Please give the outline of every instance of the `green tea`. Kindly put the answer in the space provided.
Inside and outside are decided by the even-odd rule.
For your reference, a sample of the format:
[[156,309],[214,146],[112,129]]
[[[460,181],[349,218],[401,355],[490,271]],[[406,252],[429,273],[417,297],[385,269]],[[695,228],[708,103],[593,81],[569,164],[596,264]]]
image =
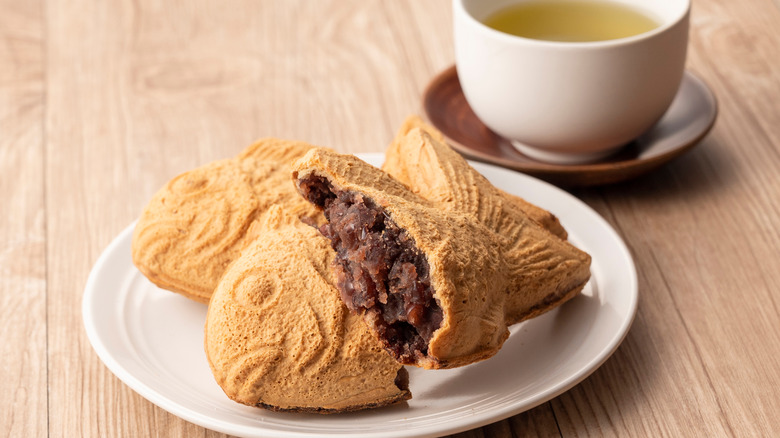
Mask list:
[[517,3],[499,10],[483,20],[484,24],[501,32],[532,39],[567,42],[586,42],[625,38],[649,31],[659,26],[652,18],[629,6],[615,2],[601,1],[553,0],[546,1],[537,0]]

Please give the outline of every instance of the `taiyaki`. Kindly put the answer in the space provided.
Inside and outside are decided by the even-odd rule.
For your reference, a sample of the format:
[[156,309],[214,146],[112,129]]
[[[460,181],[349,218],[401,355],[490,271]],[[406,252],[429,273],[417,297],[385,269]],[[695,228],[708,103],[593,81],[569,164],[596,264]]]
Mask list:
[[[508,325],[537,315],[573,297],[584,287],[590,276],[590,257],[566,241],[550,233],[480,176],[464,171],[465,181],[454,180],[450,199],[425,198],[395,178],[355,157],[323,149],[312,149],[292,164],[292,175],[299,192],[308,200],[323,210],[328,223],[320,227],[321,233],[330,240],[336,254],[333,269],[341,296],[348,308],[362,315],[383,346],[401,363],[428,368],[452,368],[485,359],[495,354],[509,335]],[[424,141],[435,141],[420,129],[412,131]],[[428,173],[423,166],[417,172]]]

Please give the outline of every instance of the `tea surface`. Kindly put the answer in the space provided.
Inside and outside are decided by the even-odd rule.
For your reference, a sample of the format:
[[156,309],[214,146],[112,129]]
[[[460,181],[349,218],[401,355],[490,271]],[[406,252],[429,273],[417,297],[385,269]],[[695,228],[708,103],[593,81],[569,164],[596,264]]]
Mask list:
[[566,42],[588,42],[624,38],[647,32],[659,26],[655,20],[639,11],[623,4],[605,1],[553,1],[532,1],[518,3],[499,10],[483,20],[484,24],[498,31],[522,37],[533,39]]

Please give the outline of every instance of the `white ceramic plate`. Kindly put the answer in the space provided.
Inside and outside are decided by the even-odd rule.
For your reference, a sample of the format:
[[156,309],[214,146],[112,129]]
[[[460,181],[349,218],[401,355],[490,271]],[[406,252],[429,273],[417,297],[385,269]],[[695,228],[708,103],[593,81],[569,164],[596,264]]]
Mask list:
[[[132,225],[123,231],[100,256],[89,277],[83,299],[83,319],[88,336],[99,357],[118,378],[151,402],[186,420],[213,430],[246,437],[357,436],[363,437],[420,436],[444,435],[478,427],[530,409],[568,390],[595,370],[615,351],[630,327],[637,307],[637,277],[630,253],[614,230],[596,213],[582,202],[556,187],[527,176],[489,165],[473,163],[475,167],[499,187],[552,211],[568,231],[572,242],[592,255],[592,278],[583,293],[559,308],[512,328],[510,337],[500,352],[491,359],[458,369],[431,371],[409,368],[412,401],[389,407],[348,414],[329,415],[277,413],[241,405],[228,399],[213,379],[203,349],[203,328],[207,307],[158,288],[146,280],[132,264],[130,252]],[[384,157],[380,154],[362,154],[362,158],[379,165]]]

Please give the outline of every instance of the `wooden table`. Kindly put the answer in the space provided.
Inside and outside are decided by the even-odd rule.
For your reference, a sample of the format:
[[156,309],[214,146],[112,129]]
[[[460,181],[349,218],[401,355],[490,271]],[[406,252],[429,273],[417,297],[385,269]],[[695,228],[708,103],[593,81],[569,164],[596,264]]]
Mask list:
[[[151,404],[114,377],[95,355],[83,329],[80,307],[87,274],[105,246],[135,218],[156,189],[179,172],[232,155],[262,135],[299,139],[349,152],[382,151],[407,113],[420,112],[420,94],[431,77],[454,62],[450,1],[265,1],[217,2],[0,0],[0,334],[0,434],[7,436],[220,436],[176,417]],[[688,154],[648,176],[612,186],[571,191],[595,209],[623,236],[637,263],[640,295],[638,313],[628,336],[612,358],[575,388],[533,410],[458,436],[780,436],[780,276],[780,26],[778,0],[694,0],[688,68],[707,81],[720,100],[719,120],[709,136]]]

